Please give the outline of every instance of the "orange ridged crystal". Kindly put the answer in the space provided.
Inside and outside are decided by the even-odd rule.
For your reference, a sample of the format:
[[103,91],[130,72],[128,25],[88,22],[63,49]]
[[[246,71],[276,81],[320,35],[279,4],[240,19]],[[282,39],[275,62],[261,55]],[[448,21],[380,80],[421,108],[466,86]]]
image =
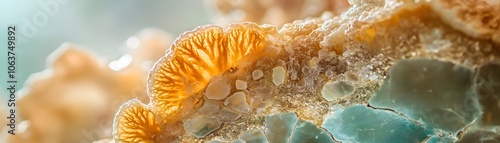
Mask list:
[[272,27],[259,26],[252,23],[231,24],[226,30],[218,26],[208,26],[200,27],[191,32],[187,32],[183,34],[173,43],[171,48],[167,51],[166,55],[157,62],[149,74],[148,83],[148,94],[151,100],[150,105],[144,105],[137,100],[132,100],[122,106],[115,118],[114,125],[114,139],[125,142],[155,142],[161,133],[175,134],[175,131],[169,131],[169,124],[174,124],[178,123],[185,113],[182,111],[189,111],[202,97],[191,97],[199,92],[208,84],[211,78],[237,66],[242,59],[246,56],[257,54],[266,47],[268,34],[277,33],[276,28]]
[[154,113],[150,109],[144,105],[137,99],[134,99],[129,101],[123,105],[115,118],[114,129],[114,133],[115,139],[120,142],[131,142],[152,143],[156,142],[156,138],[160,135],[161,129],[157,120]]
[[[274,27],[261,27],[251,23],[232,24],[225,32],[221,27],[215,26],[207,26],[201,27],[191,32],[185,33],[175,41],[171,48],[167,53],[166,57],[162,58],[155,66],[151,72],[148,81],[148,93],[151,98],[153,107],[164,117],[174,120],[180,118],[178,113],[184,106],[180,105],[193,94],[198,92],[206,86],[211,78],[237,65],[240,60],[245,56],[262,50],[265,46],[268,33],[276,31]],[[189,102],[193,104],[197,102]]]

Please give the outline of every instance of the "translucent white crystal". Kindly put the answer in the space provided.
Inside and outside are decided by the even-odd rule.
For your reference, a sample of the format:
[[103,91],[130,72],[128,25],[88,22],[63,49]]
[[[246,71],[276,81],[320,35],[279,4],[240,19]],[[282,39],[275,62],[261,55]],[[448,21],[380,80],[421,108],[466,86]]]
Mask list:
[[277,86],[278,86],[284,83],[286,74],[285,68],[281,66],[279,66],[274,68],[273,69],[272,77],[272,81],[276,87]]
[[198,138],[202,138],[209,134],[210,133],[216,130],[221,127],[221,122],[213,118],[210,118],[199,116],[198,117],[191,119],[186,120],[183,125],[184,129],[186,132],[187,133],[194,136]]
[[243,90],[245,90],[247,87],[247,82],[246,82],[242,80],[236,80],[235,85],[236,89]]
[[250,108],[246,100],[246,94],[243,92],[236,92],[225,100],[224,105],[229,107],[237,111],[242,113],[246,113],[250,111]]
[[263,71],[261,70],[255,70],[252,72],[252,76],[253,80],[257,80],[261,78],[262,76],[263,78]]
[[321,93],[323,97],[324,98],[328,101],[332,101],[343,96],[350,95],[354,92],[354,86],[352,86],[349,82],[343,81],[334,81],[336,82],[331,82],[327,83],[324,85],[322,90]]
[[215,80],[217,81],[212,81],[207,87],[205,92],[205,96],[209,99],[220,100],[226,98],[230,93],[231,89],[230,85],[229,85],[222,80]]

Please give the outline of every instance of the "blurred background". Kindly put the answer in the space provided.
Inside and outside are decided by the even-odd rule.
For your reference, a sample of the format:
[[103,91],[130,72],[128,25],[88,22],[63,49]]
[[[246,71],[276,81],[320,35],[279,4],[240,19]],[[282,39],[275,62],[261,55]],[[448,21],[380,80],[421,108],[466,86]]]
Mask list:
[[[0,25],[2,28],[0,36],[1,43],[5,43],[7,25],[15,25],[20,29],[17,29],[18,39],[22,37],[26,39],[17,41],[18,64],[17,65],[17,77],[19,85],[22,85],[31,73],[42,71],[46,66],[45,60],[47,56],[60,46],[63,42],[70,42],[83,45],[100,56],[112,59],[116,59],[126,52],[120,47],[128,38],[144,28],[153,27],[161,29],[168,32],[176,37],[183,32],[191,30],[200,25],[209,24],[212,13],[208,9],[204,1],[200,0],[175,1],[171,0],[150,0],[146,1],[130,0],[88,0],[84,1],[70,0],[0,0]],[[1,48],[2,61],[5,59],[6,48]],[[0,62],[0,67],[6,67],[6,62]],[[39,13],[46,13],[47,18],[43,18]],[[58,8],[53,8],[51,4],[55,2]],[[1,81],[5,81],[6,76],[0,76]],[[31,31],[22,31],[24,27],[33,27],[35,28],[24,28]],[[5,96],[6,90],[2,90]],[[55,12],[51,15],[50,10]],[[1,82],[3,88],[5,83]]]

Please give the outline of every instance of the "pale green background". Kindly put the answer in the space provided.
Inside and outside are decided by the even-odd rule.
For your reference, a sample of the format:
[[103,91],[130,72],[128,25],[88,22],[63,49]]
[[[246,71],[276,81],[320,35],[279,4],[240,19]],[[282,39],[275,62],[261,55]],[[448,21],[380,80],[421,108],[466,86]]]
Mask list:
[[[23,37],[23,32],[21,29],[27,22],[22,20],[34,22],[33,16],[42,13],[48,14],[48,23],[39,27],[35,26],[38,31],[33,37],[24,41],[17,40],[17,74],[18,86],[21,86],[30,74],[44,70],[46,66],[45,60],[48,55],[65,42],[70,42],[86,46],[96,53],[101,57],[105,57],[111,59],[116,59],[126,51],[119,48],[127,38],[144,28],[151,27],[155,27],[166,31],[176,36],[185,31],[192,30],[197,26],[210,23],[212,13],[207,5],[208,1],[200,0],[98,0],[64,0],[68,3],[62,3],[56,0],[0,0],[0,45],[0,83],[1,87],[2,101],[6,101],[7,93],[6,89],[7,67],[7,60],[6,56],[7,52],[6,38],[7,25],[13,24],[17,26],[17,39]],[[59,9],[52,18],[40,3],[48,3],[52,1],[59,5]]]

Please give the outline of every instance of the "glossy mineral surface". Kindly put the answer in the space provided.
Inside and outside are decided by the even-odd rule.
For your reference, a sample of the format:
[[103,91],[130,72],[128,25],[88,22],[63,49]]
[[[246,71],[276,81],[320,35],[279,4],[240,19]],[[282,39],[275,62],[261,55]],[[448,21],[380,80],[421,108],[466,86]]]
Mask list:
[[[206,26],[181,35],[165,56],[155,66],[151,72],[148,85],[150,104],[125,104],[115,118],[115,140],[140,140],[146,142],[291,142],[371,142],[376,143],[399,142],[464,142],[497,141],[500,132],[498,115],[500,80],[499,64],[500,60],[500,45],[498,41],[500,1],[464,1],[465,5],[448,0],[422,1],[375,0],[371,1],[352,0],[350,9],[337,16],[326,14],[319,18],[299,20],[286,24],[278,30],[272,26],[260,26],[250,23],[234,24],[226,28]],[[137,126],[128,126],[128,121],[134,121]],[[143,113],[129,114],[136,111]]]
[[377,143],[402,141],[418,143],[423,141],[427,136],[423,127],[416,122],[400,116],[395,113],[389,111],[373,109],[362,105],[356,105],[341,109],[335,110],[332,114],[326,117],[322,125],[322,127],[329,131],[335,139],[344,143],[378,142]]

